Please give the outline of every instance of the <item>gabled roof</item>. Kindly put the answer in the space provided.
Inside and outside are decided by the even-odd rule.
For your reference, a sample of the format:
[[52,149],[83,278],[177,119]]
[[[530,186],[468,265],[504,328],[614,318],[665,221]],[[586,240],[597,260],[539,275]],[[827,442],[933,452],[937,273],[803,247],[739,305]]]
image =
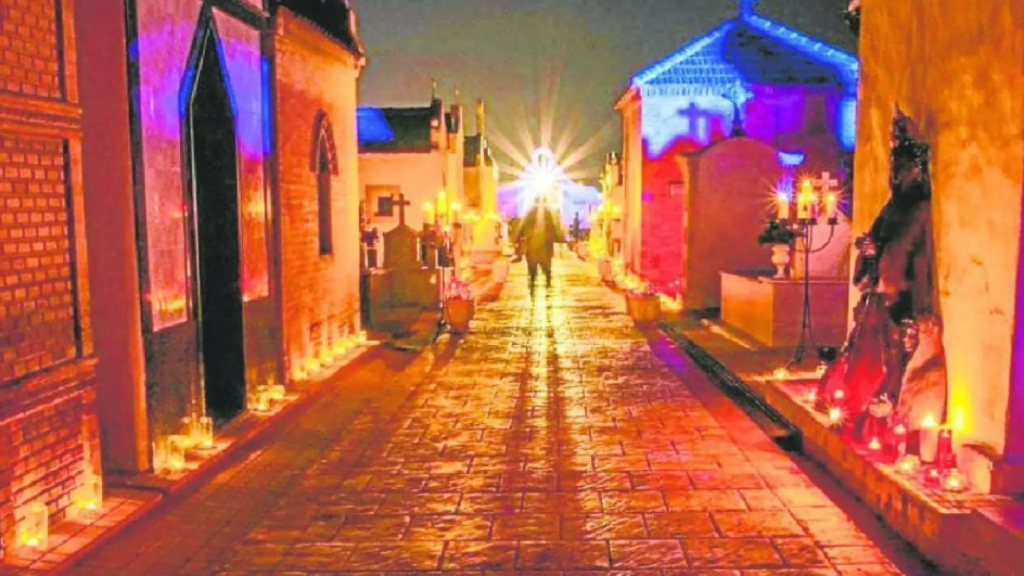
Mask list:
[[855,90],[859,74],[858,60],[852,55],[776,22],[747,11],[686,44],[674,53],[652,64],[634,76],[631,85],[643,94],[655,94],[693,96],[718,95],[740,102],[749,98],[749,85],[839,85],[851,92]]
[[328,36],[341,43],[356,55],[363,55],[364,51],[358,34],[354,12],[349,6],[347,0],[278,0],[276,5],[285,7],[316,25]]
[[394,108],[379,108],[361,105],[357,110],[357,130],[360,152],[428,152],[432,149],[431,134],[431,125],[435,112],[432,107]]

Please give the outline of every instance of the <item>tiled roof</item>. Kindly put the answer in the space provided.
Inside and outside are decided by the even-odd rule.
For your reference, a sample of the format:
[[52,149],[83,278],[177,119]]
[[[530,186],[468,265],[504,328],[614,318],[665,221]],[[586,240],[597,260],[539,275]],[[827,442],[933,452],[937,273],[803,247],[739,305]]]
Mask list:
[[360,152],[426,152],[432,150],[431,137],[431,122],[434,117],[432,107],[398,108],[381,108],[362,106],[357,110],[357,129]]
[[858,64],[855,57],[768,19],[752,14],[745,14],[725,22],[709,32],[686,44],[674,53],[651,65],[634,76],[632,84],[643,92],[689,96],[720,95],[743,101],[750,85],[842,85],[853,91],[858,79]]
[[287,8],[296,14],[312,22],[324,31],[327,35],[343,44],[356,54],[363,54],[363,49],[357,32],[354,28],[352,11],[348,4],[347,0],[279,0],[278,5]]

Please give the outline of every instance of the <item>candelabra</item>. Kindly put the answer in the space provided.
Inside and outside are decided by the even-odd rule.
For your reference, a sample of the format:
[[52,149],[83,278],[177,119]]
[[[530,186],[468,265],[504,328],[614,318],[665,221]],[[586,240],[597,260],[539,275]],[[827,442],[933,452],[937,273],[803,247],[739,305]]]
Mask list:
[[[812,325],[810,289],[810,264],[812,255],[824,251],[832,242],[838,222],[838,196],[828,187],[833,182],[826,172],[821,181],[824,185],[822,198],[817,194],[811,181],[806,179],[802,182],[800,191],[796,198],[797,215],[796,219],[790,219],[790,196],[785,193],[779,193],[776,198],[777,215],[776,222],[781,226],[791,232],[794,238],[803,239],[803,246],[797,245],[797,258],[803,257],[803,291],[800,332],[794,354],[786,366],[787,370],[802,363],[807,347],[815,347]],[[814,234],[818,221],[818,216],[823,212],[829,229],[828,236],[819,246],[814,246]]]

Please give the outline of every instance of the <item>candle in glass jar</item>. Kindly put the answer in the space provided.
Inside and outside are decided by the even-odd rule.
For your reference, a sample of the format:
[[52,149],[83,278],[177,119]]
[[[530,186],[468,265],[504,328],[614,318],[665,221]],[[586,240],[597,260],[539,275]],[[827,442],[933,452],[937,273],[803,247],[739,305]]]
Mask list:
[[789,220],[790,200],[788,195],[784,192],[778,192],[776,195],[777,217],[780,220]]
[[920,436],[919,451],[920,457],[923,462],[930,463],[934,462],[937,455],[939,430],[936,418],[929,413],[923,420],[921,428],[919,432]]

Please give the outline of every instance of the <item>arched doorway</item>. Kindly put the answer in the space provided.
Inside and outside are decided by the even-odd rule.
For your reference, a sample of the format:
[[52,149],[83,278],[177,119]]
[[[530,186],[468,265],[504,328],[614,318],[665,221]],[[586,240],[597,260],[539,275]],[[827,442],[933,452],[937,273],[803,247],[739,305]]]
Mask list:
[[193,229],[197,280],[199,343],[206,409],[218,421],[228,420],[245,408],[245,369],[241,270],[238,174],[234,116],[223,66],[217,47],[215,30],[212,25],[207,31],[201,54],[196,66],[197,75],[187,111],[187,122],[195,211],[192,223]]

